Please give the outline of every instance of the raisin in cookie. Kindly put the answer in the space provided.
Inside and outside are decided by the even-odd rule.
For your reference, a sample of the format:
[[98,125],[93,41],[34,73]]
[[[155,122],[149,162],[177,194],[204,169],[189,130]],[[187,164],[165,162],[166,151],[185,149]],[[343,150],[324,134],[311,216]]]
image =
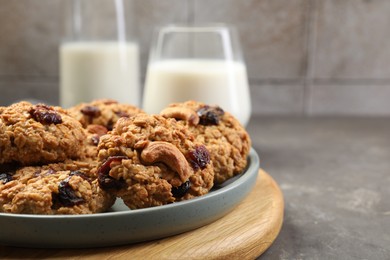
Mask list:
[[92,124],[96,125],[100,125],[105,127],[110,131],[114,125],[119,118],[124,117],[128,117],[143,112],[142,110],[134,106],[127,104],[118,103],[117,101],[108,99],[99,99],[101,100],[96,100],[89,103],[82,103],[68,109],[69,112],[85,127]]
[[219,184],[240,173],[244,170],[247,164],[247,157],[249,153],[251,145],[251,140],[247,132],[237,119],[233,117],[230,113],[224,111],[219,106],[210,106],[200,102],[190,101],[182,103],[175,103],[162,110],[160,114],[166,118],[174,118],[182,125],[188,126],[189,130],[196,136],[196,141],[204,143],[210,153],[214,168],[215,175],[214,182]]
[[0,108],[0,164],[15,162],[23,165],[40,164],[63,161],[69,158],[80,158],[83,154],[82,146],[86,137],[84,130],[79,122],[68,115],[66,111],[59,107],[48,106],[43,104],[33,105],[28,102],[19,102],[7,107]]
[[13,172],[0,173],[0,212],[27,214],[91,214],[105,211],[113,205],[115,197],[100,188],[96,176],[96,162],[86,162],[69,161],[62,163],[31,167],[23,167]]
[[139,114],[132,117],[119,119],[113,130],[106,135],[102,136],[98,148],[98,155],[99,165],[98,172],[100,186],[104,189],[112,192],[122,199],[129,208],[134,209],[163,205],[203,195],[209,192],[213,185],[214,174],[208,150],[202,144],[193,142],[194,138],[188,131],[186,127],[180,125],[173,119],[166,119],[161,116],[155,115]]

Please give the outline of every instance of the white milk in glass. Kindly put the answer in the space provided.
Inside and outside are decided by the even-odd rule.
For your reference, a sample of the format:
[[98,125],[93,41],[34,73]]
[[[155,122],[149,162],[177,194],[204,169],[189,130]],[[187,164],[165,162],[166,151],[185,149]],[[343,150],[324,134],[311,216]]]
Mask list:
[[60,98],[61,106],[65,107],[69,107],[82,102],[89,102],[95,99],[107,98],[114,99],[122,103],[128,103],[138,106],[140,97],[139,88],[139,49],[137,44],[133,43],[103,42],[72,42],[62,44],[60,51],[60,72],[61,77]]
[[233,114],[244,126],[248,123],[251,110],[249,91],[246,69],[244,63],[231,61],[230,62],[213,60],[186,60],[169,60],[153,62],[149,65],[145,85],[145,90],[143,102],[143,109],[148,113],[158,113],[169,104],[175,102],[184,102],[188,100],[196,100],[211,105],[218,105],[225,110]]

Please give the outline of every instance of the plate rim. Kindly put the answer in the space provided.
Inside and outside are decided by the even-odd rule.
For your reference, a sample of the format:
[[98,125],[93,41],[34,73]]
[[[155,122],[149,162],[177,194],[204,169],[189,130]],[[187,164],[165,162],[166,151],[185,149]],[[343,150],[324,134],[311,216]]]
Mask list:
[[[214,222],[234,210],[253,189],[259,177],[258,171],[260,166],[260,160],[255,150],[251,148],[248,158],[248,165],[243,173],[234,178],[227,181],[226,185],[214,191],[199,197],[166,205],[134,210],[127,209],[101,213],[78,215],[40,215],[0,213],[0,225],[7,225],[0,234],[0,245],[30,248],[96,248],[131,244],[160,239],[194,230]],[[79,234],[76,239],[74,234]]]

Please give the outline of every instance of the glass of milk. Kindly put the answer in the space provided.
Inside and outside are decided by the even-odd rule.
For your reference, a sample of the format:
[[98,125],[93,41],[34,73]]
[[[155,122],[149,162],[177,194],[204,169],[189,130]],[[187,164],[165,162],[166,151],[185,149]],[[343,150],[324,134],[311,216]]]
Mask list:
[[248,123],[251,112],[251,104],[246,67],[242,55],[236,30],[223,24],[215,25],[197,25],[191,26],[171,25],[160,28],[156,31],[150,53],[143,98],[143,109],[148,113],[158,113],[169,104],[175,102],[183,102],[189,100],[196,100],[211,105],[218,105],[225,110],[233,114],[244,126]]
[[68,0],[65,7],[66,28],[66,36],[60,47],[60,105],[66,108],[82,102],[89,102],[95,99],[107,98],[138,106],[140,105],[139,61],[139,47],[135,40],[133,31],[134,21],[131,21],[131,1],[115,0],[111,1],[103,0]]

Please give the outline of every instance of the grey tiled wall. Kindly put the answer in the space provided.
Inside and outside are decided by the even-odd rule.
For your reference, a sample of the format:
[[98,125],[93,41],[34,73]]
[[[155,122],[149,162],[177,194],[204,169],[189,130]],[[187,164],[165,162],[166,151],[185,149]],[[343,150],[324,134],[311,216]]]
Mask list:
[[[390,5],[390,1],[386,0],[196,0],[189,1],[177,0],[134,0],[134,10],[138,38],[141,46],[141,56],[142,76],[145,72],[152,29],[157,25],[178,22],[226,22],[234,25],[238,28],[249,73],[254,113],[270,115],[370,115],[390,116]],[[6,105],[16,100],[30,98],[41,99],[54,104],[58,104],[58,45],[62,36],[61,17],[63,0],[20,0],[16,1],[0,0],[0,105]]]

